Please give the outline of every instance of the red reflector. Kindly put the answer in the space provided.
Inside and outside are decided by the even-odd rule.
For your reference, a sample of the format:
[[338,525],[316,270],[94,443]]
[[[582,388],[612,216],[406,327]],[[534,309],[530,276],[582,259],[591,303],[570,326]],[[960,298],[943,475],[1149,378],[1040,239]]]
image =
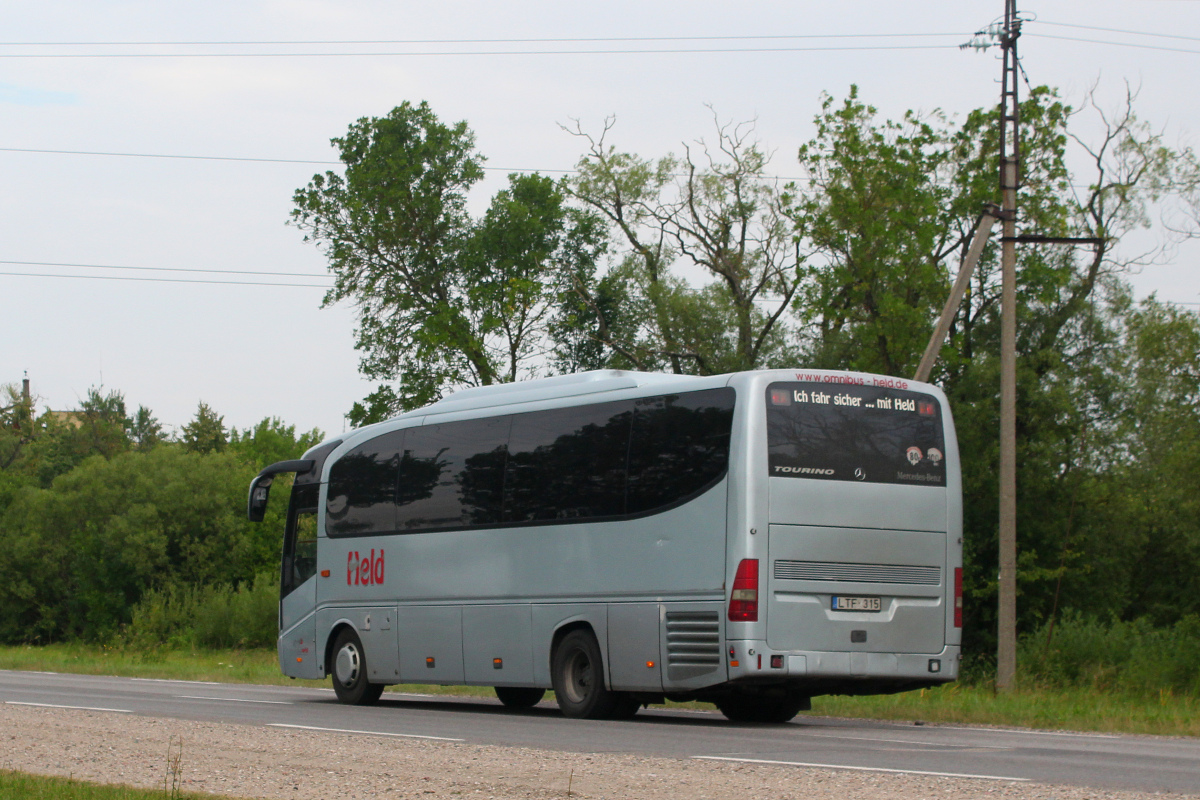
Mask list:
[[743,559],[739,564],[733,584],[729,606],[728,617],[729,621],[745,621],[750,622],[758,620],[758,559]]
[[954,577],[954,625],[957,629],[962,627],[963,609],[963,597],[962,568],[955,568]]

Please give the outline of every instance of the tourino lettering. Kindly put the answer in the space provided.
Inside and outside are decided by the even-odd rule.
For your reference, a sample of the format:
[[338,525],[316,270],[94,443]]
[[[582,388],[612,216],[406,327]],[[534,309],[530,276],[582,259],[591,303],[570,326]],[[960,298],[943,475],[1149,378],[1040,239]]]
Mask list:
[[807,474],[831,476],[835,474],[835,470],[831,469],[814,468],[806,467],[797,467],[775,466],[774,468],[777,473],[796,474]]

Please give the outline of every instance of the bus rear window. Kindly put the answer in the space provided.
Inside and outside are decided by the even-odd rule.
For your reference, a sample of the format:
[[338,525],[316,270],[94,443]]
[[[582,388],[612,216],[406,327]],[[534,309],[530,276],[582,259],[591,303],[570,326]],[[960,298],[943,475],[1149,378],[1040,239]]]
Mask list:
[[940,404],[933,396],[912,391],[856,385],[802,383],[776,383],[769,385],[766,395],[769,474],[779,477],[935,486],[946,486],[944,433]]

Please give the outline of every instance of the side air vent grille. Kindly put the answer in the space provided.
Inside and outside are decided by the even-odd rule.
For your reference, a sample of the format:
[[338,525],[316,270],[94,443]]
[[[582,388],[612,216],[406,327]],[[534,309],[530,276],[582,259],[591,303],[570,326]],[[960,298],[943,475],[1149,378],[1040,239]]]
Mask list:
[[857,563],[778,560],[773,564],[773,575],[775,579],[841,582],[853,582],[936,586],[942,584],[941,566],[867,564]]
[[673,674],[677,677],[690,677],[717,669],[721,664],[720,619],[717,611],[675,611],[666,613],[667,666],[669,675]]

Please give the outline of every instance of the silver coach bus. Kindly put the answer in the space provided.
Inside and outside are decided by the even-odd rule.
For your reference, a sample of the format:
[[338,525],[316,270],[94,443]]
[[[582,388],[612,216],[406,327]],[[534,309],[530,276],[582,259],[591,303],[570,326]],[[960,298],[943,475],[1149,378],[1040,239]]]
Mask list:
[[771,370],[706,377],[603,371],[464,390],[432,405],[324,442],[298,459],[265,468],[250,486],[249,517],[261,522],[274,475],[296,472],[284,534],[278,649],[282,672],[295,678],[331,678],[339,700],[349,704],[373,704],[388,683],[491,685],[504,705],[528,708],[552,688],[564,715],[587,718],[628,718],[645,703],[691,699],[713,701],[731,721],[783,722],[809,707],[812,695],[889,693],[938,684],[957,678],[961,631],[961,485],[956,437],[945,397],[935,386],[861,373]]

